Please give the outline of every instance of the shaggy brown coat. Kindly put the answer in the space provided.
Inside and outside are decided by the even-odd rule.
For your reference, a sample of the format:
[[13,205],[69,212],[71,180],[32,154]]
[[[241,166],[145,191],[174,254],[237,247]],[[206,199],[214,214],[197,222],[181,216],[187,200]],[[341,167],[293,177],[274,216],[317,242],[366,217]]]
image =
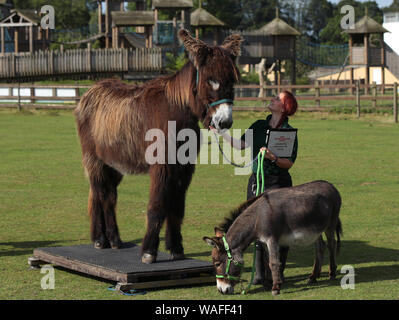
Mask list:
[[[151,177],[150,197],[147,215],[147,232],[143,240],[142,252],[143,256],[142,261],[146,263],[155,262],[159,243],[159,232],[165,218],[167,222],[166,237],[166,246],[171,252],[172,258],[181,259],[184,255],[180,230],[184,214],[185,195],[194,171],[194,164],[159,164],[149,165],[145,158],[146,149],[154,141],[145,141],[145,136],[149,129],[160,129],[168,138],[168,121],[175,121],[177,132],[188,127],[197,133],[199,150],[199,119],[208,128],[218,107],[206,108],[210,103],[223,99],[234,99],[234,84],[239,78],[239,72],[234,62],[239,53],[242,40],[240,36],[234,35],[227,38],[221,47],[212,47],[193,37],[185,30],[180,30],[179,35],[190,55],[190,61],[176,75],[163,77],[150,81],[140,86],[124,84],[118,80],[105,80],[98,83],[86,92],[75,112],[77,128],[81,143],[83,164],[90,181],[90,190],[88,208],[91,219],[91,238],[97,248],[120,248],[121,242],[115,216],[115,208],[117,200],[117,187],[124,174],[139,174],[149,172]],[[219,90],[213,90],[209,80],[219,81],[220,85]],[[167,140],[164,153],[168,154]],[[177,147],[185,142],[177,142]]]

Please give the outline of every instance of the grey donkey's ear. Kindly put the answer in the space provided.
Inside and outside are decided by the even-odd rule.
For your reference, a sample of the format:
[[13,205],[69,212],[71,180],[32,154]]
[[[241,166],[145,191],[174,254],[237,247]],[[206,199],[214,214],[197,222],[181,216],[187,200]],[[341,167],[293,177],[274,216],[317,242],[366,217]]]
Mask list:
[[214,239],[207,237],[203,237],[203,241],[207,243],[209,246],[216,247],[218,246],[216,241]]
[[182,42],[189,53],[190,59],[193,63],[197,69],[199,68],[206,59],[206,57],[212,50],[212,48],[202,41],[191,36],[189,32],[185,29],[181,29],[178,34],[179,38]]
[[234,57],[239,57],[241,53],[241,45],[244,40],[242,36],[238,34],[232,34],[225,39],[222,45],[222,47],[229,51]]

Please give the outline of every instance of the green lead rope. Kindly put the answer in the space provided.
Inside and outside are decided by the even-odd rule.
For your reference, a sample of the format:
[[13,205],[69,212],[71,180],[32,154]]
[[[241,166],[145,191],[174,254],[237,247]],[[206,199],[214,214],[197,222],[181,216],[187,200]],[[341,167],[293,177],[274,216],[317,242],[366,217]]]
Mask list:
[[259,180],[260,176],[260,172],[262,176],[262,182],[261,193],[265,192],[264,191],[264,170],[263,166],[264,160],[265,152],[260,152],[258,156],[257,176],[257,190],[256,195],[257,197],[260,193],[260,182]]
[[[257,177],[257,189],[256,196],[260,195],[259,194],[264,192],[264,169],[263,167],[265,152],[260,151],[258,156]],[[255,270],[256,256],[256,245],[254,242],[253,251],[253,262],[252,267],[251,278],[249,283],[247,287],[243,290],[242,290],[241,294],[247,294],[247,293],[250,289],[254,279]],[[260,187],[260,183],[259,179],[260,177],[260,173],[262,177],[262,181],[261,190]]]

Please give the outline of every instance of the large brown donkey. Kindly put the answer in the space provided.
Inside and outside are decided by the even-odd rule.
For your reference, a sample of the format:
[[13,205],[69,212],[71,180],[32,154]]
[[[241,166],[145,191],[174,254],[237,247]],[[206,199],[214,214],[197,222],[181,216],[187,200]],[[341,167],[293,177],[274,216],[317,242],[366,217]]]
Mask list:
[[[91,219],[91,238],[96,248],[119,248],[122,244],[117,225],[115,211],[117,199],[117,188],[124,174],[140,174],[149,172],[151,179],[149,201],[147,211],[147,229],[142,245],[142,263],[155,263],[159,244],[159,232],[165,220],[167,224],[165,237],[166,247],[171,253],[171,259],[184,259],[184,250],[182,245],[181,226],[184,215],[186,191],[190,183],[195,167],[194,161],[183,164],[165,157],[165,162],[149,163],[146,159],[146,150],[154,141],[147,141],[146,133],[152,129],[161,130],[167,138],[170,134],[169,124],[173,121],[173,127],[177,133],[183,129],[192,129],[196,134],[197,144],[195,148],[197,154],[200,147],[200,136],[199,119],[207,129],[211,124],[219,130],[232,127],[232,109],[234,97],[234,85],[239,79],[239,71],[235,64],[235,59],[239,56],[242,39],[240,35],[232,35],[225,39],[223,45],[212,47],[201,41],[192,37],[186,30],[179,30],[179,37],[189,53],[190,60],[176,75],[157,78],[140,86],[125,84],[117,80],[107,80],[99,82],[87,91],[76,110],[75,114],[82,150],[83,164],[89,178],[90,186],[88,209]],[[186,142],[171,139],[177,146],[169,145],[165,140],[164,153],[169,156],[169,151],[177,149]]]

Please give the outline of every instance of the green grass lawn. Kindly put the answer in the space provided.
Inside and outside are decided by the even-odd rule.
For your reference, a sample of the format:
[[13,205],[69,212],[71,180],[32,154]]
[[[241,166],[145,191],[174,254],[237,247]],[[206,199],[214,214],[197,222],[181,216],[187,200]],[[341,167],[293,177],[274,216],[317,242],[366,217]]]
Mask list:
[[[55,268],[55,290],[42,290],[40,284],[43,274],[36,270],[29,270],[27,262],[34,248],[46,246],[65,246],[89,243],[89,221],[86,211],[89,186],[81,165],[81,155],[72,112],[57,111],[21,112],[2,110],[0,117],[0,299],[224,299],[228,300],[241,299],[267,300],[272,299],[399,299],[399,163],[398,156],[399,126],[392,123],[392,117],[367,115],[358,120],[352,115],[316,114],[300,113],[291,119],[290,123],[299,130],[299,149],[297,161],[291,171],[294,185],[320,179],[331,181],[341,192],[343,203],[341,214],[344,232],[341,251],[338,257],[338,273],[344,264],[355,267],[355,290],[342,290],[340,284],[343,273],[334,281],[328,281],[328,260],[325,254],[322,277],[316,285],[308,286],[306,282],[313,265],[314,247],[291,249],[285,274],[287,278],[280,296],[274,297],[259,286],[254,286],[248,295],[223,296],[218,293],[215,285],[157,290],[149,290],[146,295],[130,297],[121,296],[107,290],[109,283]],[[229,212],[245,200],[248,176],[234,176],[234,167],[227,165],[198,165],[187,198],[183,234],[185,250],[188,257],[211,261],[210,248],[200,239],[212,235],[214,226],[218,225]],[[149,179],[146,175],[125,177],[119,188],[118,223],[123,240],[140,242],[145,233],[145,215],[148,197]],[[235,113],[234,128],[245,130],[254,120],[266,115],[259,113]],[[249,279],[252,257],[251,250],[245,256],[246,267],[242,278]],[[160,250],[164,251],[164,242],[161,241]]]

